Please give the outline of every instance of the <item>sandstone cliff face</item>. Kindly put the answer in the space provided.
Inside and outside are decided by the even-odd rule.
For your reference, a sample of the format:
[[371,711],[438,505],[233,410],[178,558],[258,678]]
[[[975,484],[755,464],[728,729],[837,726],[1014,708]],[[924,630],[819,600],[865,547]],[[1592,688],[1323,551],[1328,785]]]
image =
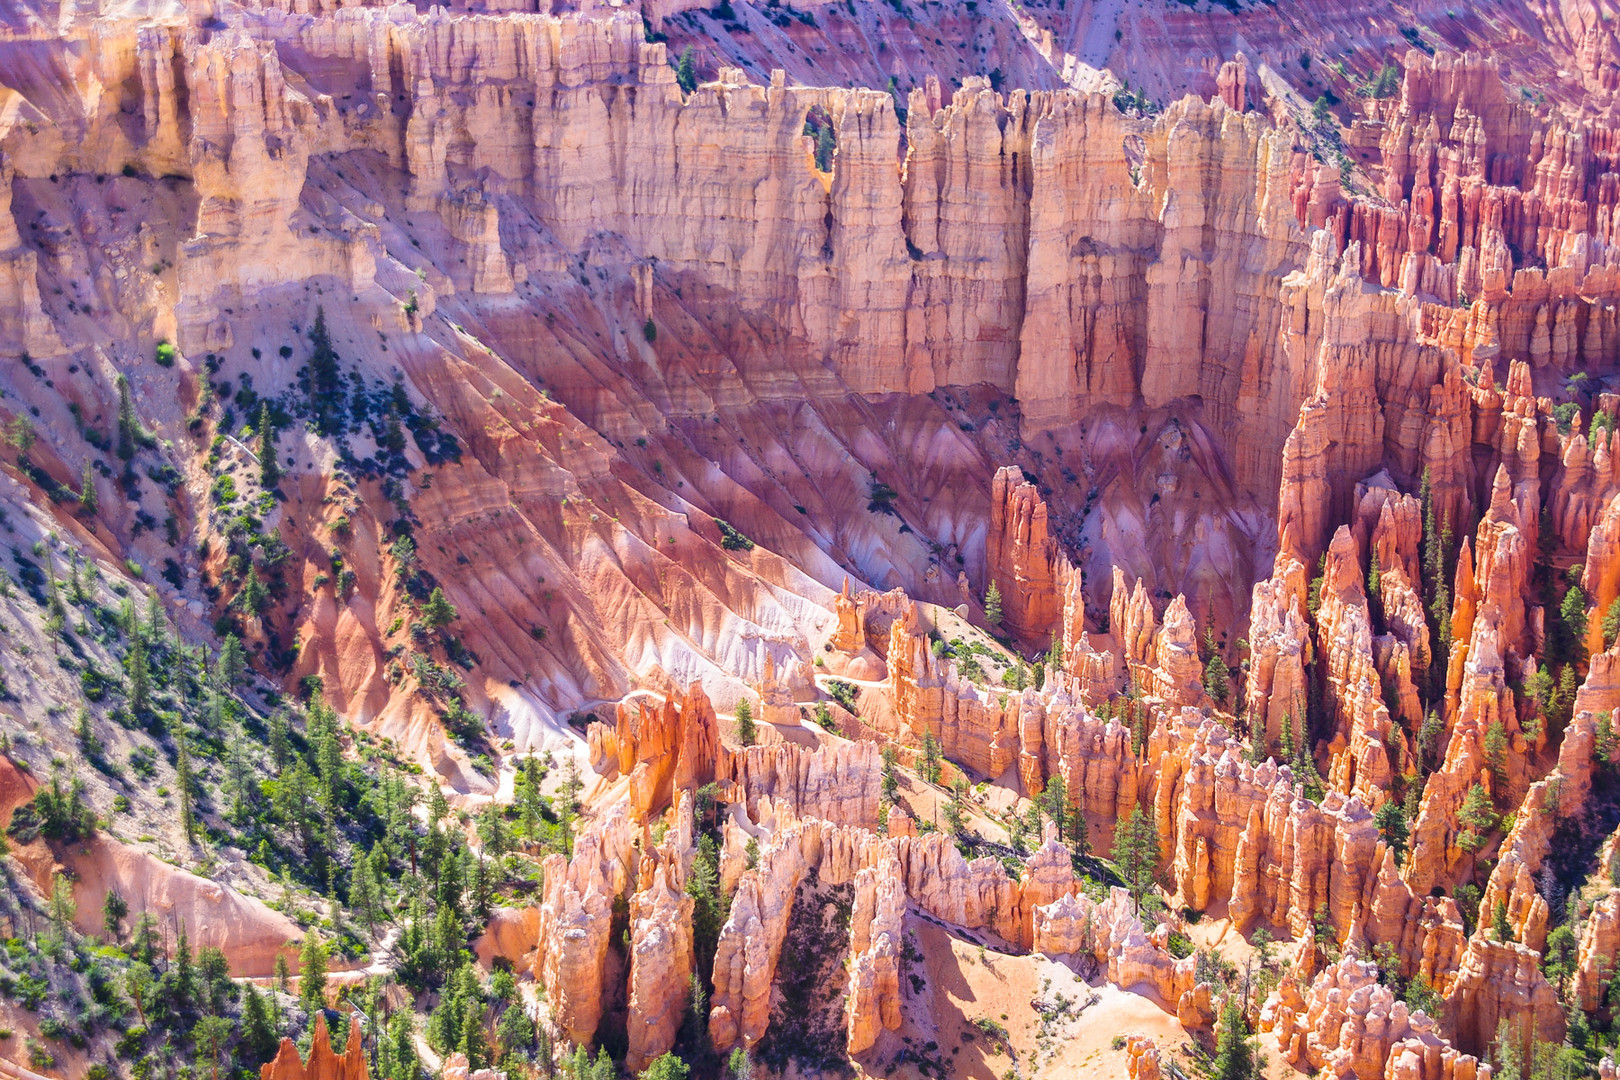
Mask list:
[[[275,528],[293,549],[294,593],[248,628],[253,643],[298,654],[288,679],[317,678],[348,719],[386,735],[463,791],[498,792],[444,730],[403,656],[393,525],[416,523],[418,558],[460,608],[467,709],[517,750],[555,739],[560,715],[611,700],[617,715],[589,729],[590,760],[613,794],[571,859],[547,859],[534,962],[559,1032],[588,1042],[600,1023],[614,898],[631,904],[631,1050],[642,1063],[670,1045],[690,952],[689,791],[719,780],[736,803],[721,875],[736,897],[721,942],[710,1024],[717,1046],[759,1041],[792,894],[809,876],[857,886],[847,1027],[852,1048],[895,1026],[897,927],[904,904],[1013,943],[1091,954],[1193,1018],[1213,1003],[1116,903],[1080,899],[1060,846],[1044,845],[1018,878],[894,817],[880,840],[877,742],[724,748],[713,706],[759,685],[762,719],[794,724],[792,677],[822,655],[892,710],[870,726],[900,740],[936,736],[953,762],[991,778],[1015,766],[1026,795],[1061,775],[1076,805],[1105,822],[1149,807],[1178,902],[1303,935],[1322,911],[1340,941],[1386,945],[1473,1016],[1456,1034],[1472,1050],[1504,1014],[1557,1030],[1535,957],[1550,918],[1536,885],[1555,816],[1585,799],[1595,718],[1618,704],[1616,657],[1595,647],[1552,775],[1549,747],[1525,736],[1516,690],[1552,625],[1533,581],[1541,546],[1585,562],[1590,638],[1620,588],[1612,434],[1552,414],[1562,376],[1607,365],[1620,341],[1611,124],[1512,101],[1500,81],[1538,34],[1514,29],[1498,58],[1406,55],[1400,97],[1359,104],[1348,176],[1288,111],[1282,11],[1132,18],[1114,40],[1160,84],[1207,90],[1148,119],[1114,103],[1087,13],[986,16],[1014,92],[970,76],[948,98],[925,80],[904,103],[882,90],[789,85],[853,61],[839,48],[819,68],[803,45],[823,31],[728,35],[737,62],[687,95],[639,16],[275,4],[201,16],[63,12],[56,38],[0,41],[13,82],[0,172],[0,337],[51,366],[43,387],[5,377],[69,478],[92,460],[62,409],[74,367],[130,371],[139,403],[206,505],[208,435],[191,441],[184,411],[214,368],[182,356],[172,376],[137,361],[160,336],[292,399],[306,326],[321,305],[360,381],[393,379],[465,445],[455,461],[408,447],[409,477],[363,487],[341,553],[355,585],[322,584],[339,500],[331,447],[302,431]],[[1294,1060],[1401,1076],[1464,1076],[1470,1067],[1343,968],[1285,1037]],[[1031,647],[1060,636],[1064,670],[1022,693],[978,686],[929,649],[914,600],[971,606],[990,580],[1003,592],[1006,628]],[[1437,519],[1467,537],[1455,563],[1440,767],[1423,778],[1410,746],[1444,645],[1426,616],[1419,477],[1428,474]],[[1474,782],[1517,814],[1485,893],[1506,905],[1519,945],[1465,937],[1451,892],[1475,874],[1457,815]],[[1286,718],[1304,727],[1316,679],[1330,793],[1318,803],[1235,732],[1277,749]],[[1562,82],[1613,92],[1614,34],[1587,11],[1561,13]],[[1198,651],[1205,629],[1244,634],[1252,647],[1241,714],[1212,708]],[[1406,867],[1380,842],[1370,814],[1397,780],[1425,784]],[[1227,43],[1203,68],[1140,55],[1152,29]],[[817,169],[802,134],[812,108],[837,128],[834,169]],[[902,72],[939,54],[883,14]],[[151,565],[154,541],[109,510],[102,530]],[[1587,995],[1612,921],[1600,903],[1582,960]],[[1499,723],[1510,741],[1505,769],[1486,770],[1485,737]],[[878,469],[902,488],[888,514],[868,509]],[[657,849],[644,825],[673,804],[677,827]],[[1332,9],[1334,51],[1369,40]],[[1308,615],[1308,581],[1323,554],[1321,609]],[[209,612],[188,554],[182,595]],[[186,901],[215,911],[231,897],[197,888]],[[760,865],[747,869],[743,833],[763,843]]]
[[1387,747],[1397,732],[1393,729],[1373,651],[1371,620],[1360,561],[1361,552],[1348,525],[1338,528],[1326,556],[1318,614],[1318,651],[1325,661],[1329,706],[1335,724],[1329,750],[1333,757],[1328,779],[1336,789],[1356,795],[1367,803],[1381,802],[1393,775]]
[[1598,714],[1611,712],[1620,688],[1612,679],[1620,654],[1601,653],[1593,657],[1589,675],[1576,700],[1577,715],[1565,731],[1556,769],[1531,787],[1515,817],[1513,829],[1503,841],[1496,866],[1488,880],[1482,901],[1493,913],[1499,903],[1505,905],[1517,939],[1539,952],[1544,948],[1548,926],[1549,908],[1540,885],[1542,867],[1550,855],[1555,831],[1562,819],[1581,820],[1593,782],[1592,748]]
[[794,744],[723,749],[718,774],[721,779],[730,781],[739,792],[738,800],[754,820],[765,819],[759,804],[765,799],[796,817],[813,817],[839,824],[876,830],[878,826],[882,765],[876,742],[839,742],[811,750]]
[[[1040,91],[1002,96],[971,81],[947,103],[920,87],[903,133],[887,94],[746,83],[734,69],[685,98],[673,84],[667,51],[645,41],[635,16],[417,14],[362,8],[260,12],[219,36],[113,18],[82,33],[100,89],[85,120],[46,103],[15,157],[24,185],[68,164],[116,172],[126,162],[186,178],[198,191],[197,222],[172,294],[146,307],[189,346],[219,337],[224,307],[313,276],[334,277],[392,327],[412,291],[420,325],[438,299],[474,308],[560,271],[594,236],[618,237],[641,320],[669,317],[660,301],[681,274],[704,279],[832,365],[847,387],[876,394],[985,383],[1018,397],[1027,437],[1071,423],[1076,401],[1158,409],[1198,397],[1204,414],[1154,441],[1162,457],[1220,440],[1245,497],[1279,507],[1306,566],[1325,545],[1358,480],[1385,463],[1403,485],[1431,465],[1451,517],[1460,522],[1469,480],[1453,408],[1460,378],[1439,362],[1444,347],[1565,367],[1599,355],[1612,326],[1604,268],[1574,222],[1595,221],[1608,200],[1572,126],[1532,146],[1533,116],[1504,100],[1487,63],[1411,57],[1404,91],[1367,136],[1386,209],[1354,202],[1330,170],[1295,152],[1291,132],[1246,109],[1265,71],[1244,54],[1196,80],[1219,100],[1174,102],[1159,122],[1128,117],[1103,94]],[[483,311],[462,324],[491,341],[488,357],[437,327],[400,352],[412,385],[444,394],[426,366],[443,350],[482,372],[453,411],[480,434],[462,491],[478,497],[433,508],[450,515],[523,503],[536,477],[504,464],[535,437],[485,394],[543,366],[534,334]],[[574,702],[627,687],[629,673],[612,661],[660,604],[584,604],[581,589],[566,599],[602,637],[576,642],[587,686],[552,677]],[[374,715],[389,708],[380,672],[354,662],[363,644],[382,654],[381,636],[356,613],[351,630],[306,620],[323,676]],[[627,528],[570,532],[558,561],[579,567],[585,549],[669,540],[662,516],[626,492],[590,491]],[[393,196],[340,161],[379,154],[449,257],[426,266],[392,230]],[[489,714],[529,717],[493,692],[544,658],[505,622],[484,644],[506,670],[490,673]],[[842,133],[831,177],[805,165],[801,121],[811,107],[825,108]],[[1007,566],[1039,583],[1050,560],[1032,503],[1004,519],[1030,548]],[[1242,608],[1249,556],[1229,521],[1196,560],[1223,559],[1204,581],[1232,572]],[[1498,411],[1492,445],[1518,449],[1536,427],[1516,390]],[[720,650],[708,600],[677,614],[707,659]],[[1559,526],[1576,535],[1585,512],[1579,455],[1572,457]],[[651,557],[606,592],[651,594],[665,568]],[[612,443],[593,442],[587,461],[559,467],[596,488]],[[1097,536],[1089,558],[1128,562],[1124,536]],[[614,397],[569,374],[561,381],[575,403]],[[1485,306],[1477,316],[1453,305],[1459,282]],[[838,579],[826,555],[815,561],[816,593]],[[1514,272],[1509,245],[1549,267]],[[1426,124],[1433,109],[1466,118],[1442,131]],[[503,536],[481,565],[511,565]],[[688,411],[718,388],[707,382],[684,397]],[[1490,157],[1527,164],[1487,176]],[[539,522],[549,544],[563,541],[558,521]],[[1543,205],[1561,224],[1536,231]]]
[[193,948],[218,948],[226,955],[233,977],[266,977],[275,971],[278,956],[285,959],[295,974],[299,964],[297,944],[304,934],[295,922],[260,899],[229,886],[173,866],[149,852],[102,834],[65,847],[58,858],[42,843],[13,852],[41,894],[49,897],[54,874],[63,873],[73,882],[74,922],[83,934],[100,933],[104,929],[100,913],[109,893],[119,894],[134,910],[150,912],[156,917],[184,922]]
[[[466,422],[470,454],[454,500],[422,492],[434,516],[460,519],[514,505],[522,521],[477,552],[479,566],[511,566],[516,537],[534,528],[578,574],[561,593],[579,619],[546,618],[529,596],[473,643],[495,660],[478,704],[496,721],[538,730],[536,698],[618,696],[631,675],[611,657],[674,611],[696,650],[672,633],[655,643],[660,662],[722,653],[714,602],[662,595],[661,583],[712,561],[713,551],[677,546],[680,569],[643,554],[610,570],[597,551],[694,537],[640,499],[665,485],[651,480],[634,495],[599,481],[613,446],[579,432],[513,383],[544,367],[542,343],[491,311],[461,322],[489,345],[487,355],[430,323],[436,301],[474,307],[559,273],[572,252],[602,234],[623,238],[641,320],[674,317],[659,306],[674,278],[697,274],[829,360],[849,388],[877,393],[986,382],[1020,398],[1026,435],[1071,417],[1076,390],[1096,401],[1162,407],[1196,394],[1207,415],[1150,437],[1152,461],[1205,452],[1211,437],[1227,441],[1239,489],[1264,504],[1272,500],[1320,331],[1309,328],[1340,268],[1326,248],[1313,263],[1290,190],[1297,165],[1285,134],[1230,106],[1250,99],[1244,59],[1228,71],[1224,103],[1178,102],[1158,124],[1128,118],[1102,94],[999,94],[970,82],[946,105],[922,90],[905,126],[906,168],[894,168],[901,128],[886,94],[744,84],[733,72],[684,98],[673,85],[666,51],[642,40],[635,17],[425,14],[410,18],[373,7],[269,12],[226,35],[108,21],[88,41],[102,87],[85,140],[80,119],[56,115],[17,157],[25,181],[50,172],[49,155],[88,145],[114,171],[126,160],[189,178],[199,191],[198,227],[175,289],[151,316],[190,344],[218,338],[223,307],[316,274],[338,278],[389,327],[411,306],[398,352],[410,382]],[[342,701],[403,731],[427,720],[390,699],[381,636],[360,611],[306,619],[309,662]],[[1393,373],[1412,338],[1386,299],[1357,300],[1348,327],[1377,314],[1375,397],[1404,448],[1424,402]],[[572,477],[601,530],[538,518],[526,505],[539,476],[509,463],[536,440],[548,446],[547,474]],[[340,164],[347,155],[381,155],[448,256],[429,266],[392,232],[393,195]],[[1056,554],[1037,529],[1038,505],[1013,510],[1010,573],[1040,585]],[[802,115],[825,107],[843,133],[830,181],[804,165]],[[792,638],[810,619],[777,616],[705,571],[700,589]],[[583,657],[581,684],[524,634],[544,622],[570,627],[556,647]],[[595,422],[601,396],[567,373],[561,391]],[[544,414],[569,434],[543,439],[521,413]],[[438,358],[447,352],[467,384],[450,395]],[[539,666],[550,672],[519,696],[500,689]],[[1093,546],[1093,559],[1128,554],[1118,535]],[[838,578],[825,556],[800,561],[830,585]],[[503,601],[524,590],[479,569]],[[1243,548],[1229,522],[1210,550]],[[1011,243],[986,244],[984,227],[1005,223]],[[120,122],[119,99],[140,103],[138,124]],[[983,167],[997,184],[964,184],[960,178]],[[1207,577],[1245,574],[1245,555]],[[1116,151],[1128,141],[1143,148],[1136,165]],[[1056,623],[1049,598],[1029,622]],[[1417,461],[1402,448],[1401,479],[1412,477]],[[1191,311],[1216,312],[1195,334]],[[1353,431],[1363,451],[1379,432]],[[1043,589],[1013,589],[1015,606]],[[723,676],[704,671],[711,694]]]
[[1062,610],[1059,606],[1067,588],[1072,569],[1048,527],[1048,509],[1034,485],[1024,481],[1017,467],[1009,466],[997,471],[992,484],[990,520],[986,543],[986,566],[1003,599],[1004,627],[1023,641],[1038,642],[1048,640],[1058,627]]
[[261,1067],[261,1080],[368,1080],[367,1058],[362,1043],[359,1015],[351,1016],[345,1050],[341,1058],[332,1050],[324,1015],[317,1014],[309,1057],[301,1061],[298,1049],[291,1039],[282,1039],[275,1058]]
[[1603,995],[1620,957],[1620,891],[1612,890],[1595,904],[1581,936],[1576,970],[1573,977],[1573,993],[1581,1009],[1590,1012],[1600,1007]]
[[730,915],[720,934],[714,966],[709,1031],[717,1049],[725,1050],[739,1042],[751,1047],[764,1035],[769,1021],[770,992],[794,894],[807,875],[814,872],[827,884],[848,883],[868,861],[868,850],[878,843],[874,835],[863,830],[845,829],[811,819],[797,823],[780,817],[770,843],[761,850],[757,866],[741,875],[733,894]]
[[[908,903],[949,924],[992,933],[1013,947],[1057,954],[1087,950],[1119,972],[1121,985],[1150,984],[1171,1006],[1192,987],[1192,960],[1176,961],[1143,931],[1128,893],[1119,889],[1103,907],[1079,896],[1067,849],[1054,840],[1043,847],[1022,879],[1013,880],[993,857],[967,861],[944,835],[878,837],[872,832],[779,812],[768,843],[761,845],[758,864],[739,877],[717,951],[709,1028],[718,1048],[756,1044],[768,1028],[770,993],[795,891],[809,879],[824,885],[854,884],[856,890],[850,941],[851,990],[845,1014],[851,1052],[865,1050],[882,1030],[893,1030],[899,1023],[900,920]],[[1089,927],[1108,925],[1095,936]]]
[[629,889],[634,880],[633,849],[636,828],[623,807],[618,807],[576,838],[572,860],[559,854],[548,855],[543,864],[545,879],[539,918],[539,943],[535,974],[546,990],[552,1025],[574,1043],[590,1044],[602,1015],[605,971],[614,898]]
[[1469,1080],[1490,1075],[1490,1067],[1450,1046],[1438,1033],[1435,1019],[1420,1012],[1413,1014],[1379,982],[1376,965],[1349,957],[1320,971],[1303,992],[1294,978],[1287,976],[1261,1007],[1259,1029],[1275,1039],[1276,1050],[1296,1067],[1312,1071],[1325,1069],[1334,1075],[1399,1078],[1403,1080]]
[[862,1053],[873,1045],[880,1030],[895,1030],[901,1023],[900,946],[906,898],[898,860],[886,855],[876,865],[859,871],[855,877],[855,897],[850,936],[850,988],[847,1005],[848,1049],[851,1054]]
[[1306,668],[1312,653],[1306,613],[1306,583],[1304,566],[1294,557],[1280,551],[1271,577],[1255,584],[1250,613],[1250,663],[1244,707],[1251,739],[1261,740],[1268,749],[1277,747],[1288,725],[1307,715],[1308,694]]
[[1053,902],[1034,910],[1035,950],[1051,955],[1089,955],[1103,967],[1110,981],[1124,987],[1147,987],[1168,1007],[1175,1009],[1195,993],[1195,967],[1193,959],[1176,960],[1162,945],[1166,932],[1162,927],[1151,936],[1142,925],[1133,900],[1126,890],[1115,888],[1101,904],[1079,894],[1070,893]]
[[607,777],[622,774],[629,779],[632,814],[639,819],[668,804],[675,793],[700,786],[714,778],[719,744],[718,724],[713,708],[701,686],[693,685],[679,702],[672,698],[653,703],[644,698],[620,704],[617,723],[613,729],[596,722],[587,730],[592,768]]
[[665,866],[657,867],[650,887],[637,892],[631,901],[630,1023],[626,1067],[637,1072],[673,1047],[684,1013],[689,980],[693,970],[692,921],[693,898],[672,889]]
[[1566,1022],[1555,991],[1539,970],[1539,954],[1519,943],[1493,941],[1476,934],[1463,957],[1453,991],[1448,998],[1448,1025],[1453,1029],[1458,1046],[1485,1051],[1497,1037],[1502,1021],[1509,1021],[1509,1029],[1526,1049],[1536,1040],[1561,1042]]

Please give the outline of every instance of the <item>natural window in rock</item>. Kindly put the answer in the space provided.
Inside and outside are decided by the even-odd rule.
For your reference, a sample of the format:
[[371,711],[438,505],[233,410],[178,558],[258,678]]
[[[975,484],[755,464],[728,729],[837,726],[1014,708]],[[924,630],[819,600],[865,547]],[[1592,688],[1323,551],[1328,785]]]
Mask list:
[[1142,136],[1134,134],[1125,137],[1123,141],[1123,151],[1133,185],[1139,188],[1142,186],[1143,178],[1142,166],[1145,159],[1145,141]]
[[810,109],[807,114],[803,130],[804,135],[814,139],[814,158],[815,168],[822,173],[833,173],[835,164],[836,152],[836,135],[831,116],[823,106],[817,105]]

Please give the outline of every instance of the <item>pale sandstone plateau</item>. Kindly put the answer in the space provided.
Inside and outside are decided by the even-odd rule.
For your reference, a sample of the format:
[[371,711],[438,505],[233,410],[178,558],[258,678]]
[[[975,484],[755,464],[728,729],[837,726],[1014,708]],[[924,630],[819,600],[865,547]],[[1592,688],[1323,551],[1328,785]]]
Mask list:
[[1616,0],[1085,0],[537,0],[397,4],[311,0],[8,0],[0,11],[0,813],[7,822],[0,935],[0,1077],[366,1080],[672,1077],[1352,1077],[1360,1080],[1615,1077],[1620,901],[1620,8]]

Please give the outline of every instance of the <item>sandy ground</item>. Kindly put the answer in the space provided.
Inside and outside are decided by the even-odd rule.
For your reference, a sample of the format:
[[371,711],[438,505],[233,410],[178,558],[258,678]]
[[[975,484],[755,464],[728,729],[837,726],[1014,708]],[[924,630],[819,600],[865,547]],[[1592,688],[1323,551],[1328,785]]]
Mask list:
[[[1021,1077],[1123,1078],[1126,1053],[1111,1046],[1116,1035],[1140,1033],[1153,1036],[1168,1054],[1188,1038],[1173,1014],[1164,1011],[1153,999],[1097,981],[1089,983],[1065,965],[1043,957],[1005,955],[952,932],[913,912],[905,920],[909,947],[902,971],[904,1018],[900,1030],[882,1035],[876,1045],[856,1061],[862,1075],[907,1080],[924,1075],[999,1080],[1017,1060]],[[1007,1032],[1005,1041],[992,1024]]]

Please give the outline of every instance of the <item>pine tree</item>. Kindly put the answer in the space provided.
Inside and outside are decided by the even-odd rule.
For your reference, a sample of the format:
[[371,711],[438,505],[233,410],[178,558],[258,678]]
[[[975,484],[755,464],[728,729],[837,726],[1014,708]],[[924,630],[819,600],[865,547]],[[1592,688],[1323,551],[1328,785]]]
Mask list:
[[882,776],[881,781],[883,798],[890,803],[898,801],[898,776],[896,770],[896,752],[892,745],[885,744],[881,751],[882,767]]
[[407,444],[397,409],[391,404],[384,415],[383,435],[379,445],[396,459],[403,459]]
[[176,744],[176,787],[179,800],[180,822],[188,844],[195,844],[196,834],[193,800],[193,790],[195,783],[192,773],[186,735],[181,721],[177,719],[174,726],[173,737]]
[[704,983],[698,972],[693,971],[689,977],[687,1010],[683,1019],[683,1028],[682,1037],[688,1049],[701,1049],[706,1052],[709,1046],[708,1025],[708,998]]
[[986,620],[992,627],[999,626],[1003,619],[1002,596],[996,582],[992,579],[986,592],[984,600],[984,608]]
[[942,773],[940,744],[931,732],[925,731],[923,741],[920,775],[925,782],[932,784],[938,784]]
[[152,913],[143,911],[136,919],[130,940],[129,954],[137,960],[148,965],[155,963],[158,945],[157,932],[158,925],[156,918]]
[[1507,782],[1506,768],[1508,743],[1505,728],[1501,720],[1496,718],[1488,727],[1483,740],[1483,751],[1486,765],[1492,775],[1493,789],[1505,794]]
[[1308,614],[1313,620],[1317,615],[1321,601],[1321,594],[1325,579],[1325,565],[1326,555],[1324,552],[1318,559],[1315,575],[1309,580],[1306,605]]
[[1614,721],[1609,712],[1601,712],[1598,717],[1594,736],[1593,757],[1600,765],[1611,766],[1617,763],[1617,749],[1620,749],[1620,735],[1617,731]]
[[686,892],[694,901],[692,919],[693,947],[699,971],[711,970],[720,932],[727,916],[725,899],[720,891],[717,869],[714,857],[711,853],[713,841],[706,837],[700,843],[698,856],[694,858],[687,879]]
[[220,683],[227,690],[236,690],[242,683],[246,670],[246,655],[241,641],[235,633],[227,633],[222,643],[215,670]]
[[1436,710],[1431,709],[1425,716],[1418,735],[1419,766],[1425,774],[1437,765],[1436,757],[1440,739],[1444,732],[1443,724]]
[[440,587],[435,587],[421,610],[421,622],[430,630],[440,630],[447,626],[458,617],[457,609],[448,601]]
[[284,772],[288,766],[292,751],[287,718],[284,712],[278,710],[270,714],[268,744],[276,772]]
[[151,1002],[157,985],[150,963],[135,959],[125,970],[122,981],[124,993],[135,1007],[142,1027],[148,1026],[145,1011],[147,1004]]
[[243,1044],[249,1055],[249,1064],[256,1065],[269,1060],[276,1051],[278,1041],[273,1021],[265,998],[252,983],[244,983],[244,995],[242,1011],[242,1032]]
[[1203,681],[1206,692],[1219,708],[1225,708],[1230,692],[1229,679],[1229,670],[1219,652],[1211,653],[1204,672]]
[[120,373],[116,379],[115,383],[119,396],[117,427],[117,456],[126,461],[132,459],[139,445],[144,439],[144,435],[134,411],[128,379]]
[[1433,498],[1430,470],[1426,467],[1421,477],[1419,498],[1423,521],[1423,536],[1424,544],[1421,569],[1422,576],[1431,597],[1443,577],[1442,555],[1440,545],[1440,537]]
[[1302,785],[1305,797],[1314,802],[1320,802],[1324,793],[1324,784],[1316,765],[1310,746],[1310,739],[1302,732],[1294,741],[1294,753],[1290,763],[1296,782]]
[[189,1005],[193,998],[195,989],[194,970],[185,921],[181,921],[178,930],[175,948],[169,971],[165,974],[165,981],[171,988],[171,997],[183,1006]]
[[389,1080],[416,1080],[420,1071],[415,1047],[413,1017],[408,1009],[397,1009],[389,1016],[386,1033],[387,1059],[390,1067],[382,1074]]
[[81,488],[79,498],[79,512],[83,517],[90,518],[95,517],[99,506],[95,483],[95,476],[92,463],[87,460],[84,466],[81,479]]
[[1269,757],[1269,751],[1267,733],[1264,727],[1263,717],[1251,720],[1249,760],[1251,764],[1260,765]]
[[335,428],[342,422],[334,418],[340,417],[341,377],[338,366],[338,358],[332,346],[326,324],[323,307],[318,307],[315,322],[308,335],[311,345],[309,365],[309,381],[312,409],[317,421],[317,429],[319,434],[336,434]]
[[482,1008],[475,995],[463,999],[464,1010],[461,1027],[460,1051],[467,1057],[470,1067],[475,1070],[487,1068],[491,1063],[481,1015]]
[[1508,942],[1513,940],[1513,933],[1509,919],[1507,905],[1504,899],[1498,899],[1492,918],[1492,931],[1495,938],[1501,942]]
[[[252,801],[255,788],[250,760],[248,756],[247,741],[239,726],[232,724],[227,754],[227,781],[229,798],[231,802],[230,819],[240,825],[246,821]],[[219,694],[215,691],[214,696],[217,702]]]
[[368,932],[375,933],[376,917],[377,887],[369,863],[362,863],[352,875],[350,893],[350,906],[358,918],[366,925]]
[[965,832],[965,819],[964,815],[966,780],[959,776],[951,791],[951,796],[944,809],[945,820],[951,836],[961,837]]
[[1577,584],[1572,584],[1565,593],[1560,608],[1560,617],[1569,639],[1568,644],[1570,655],[1579,657],[1584,655],[1584,642],[1587,628],[1586,597],[1583,589]]
[[241,609],[251,617],[258,617],[265,609],[269,600],[268,591],[258,575],[256,567],[249,565],[245,579],[236,599]]
[[306,1013],[312,1017],[325,1007],[327,980],[327,950],[314,932],[307,932],[300,951],[299,1000]]
[[1054,775],[1038,800],[1044,815],[1054,824],[1058,841],[1062,841],[1067,838],[1069,831],[1069,809],[1066,783],[1061,775]]
[[276,440],[268,400],[262,400],[257,420],[257,453],[260,469],[260,485],[266,491],[273,491],[278,487],[281,476],[280,468],[276,458]]
[[56,940],[60,943],[65,943],[76,913],[76,906],[73,896],[72,885],[62,873],[55,873],[52,877],[52,886],[48,903],[48,913]]
[[697,84],[697,78],[695,69],[694,52],[692,46],[688,45],[680,55],[677,67],[677,82],[683,93],[689,95],[694,91]]
[[84,577],[81,573],[81,560],[77,549],[70,549],[70,562],[68,582],[68,598],[71,603],[82,606],[90,598],[86,589]]
[[59,581],[55,573],[54,559],[48,546],[45,552],[45,571],[47,594],[47,630],[53,637],[61,633],[66,624],[67,616],[67,609],[61,594]]
[[817,132],[817,143],[815,155],[817,169],[824,173],[832,171],[834,161],[835,145],[835,136],[830,120],[824,120]]
[[1121,822],[1117,823],[1111,856],[1132,894],[1139,902],[1152,888],[1157,875],[1160,852],[1159,836],[1155,825],[1142,811],[1140,806],[1133,806],[1128,816]]
[[1458,846],[1471,855],[1476,855],[1487,843],[1489,835],[1497,826],[1498,818],[1482,785],[1476,782],[1469,790],[1458,814],[1458,823],[1464,826],[1457,839]]
[[753,718],[751,702],[745,697],[740,699],[736,707],[735,718],[735,735],[740,745],[746,747],[754,745],[757,740],[757,726]]
[[1256,1049],[1237,994],[1228,994],[1222,1007],[1215,1055],[1210,1066],[1211,1080],[1260,1080],[1264,1075],[1265,1061]]
[[1578,689],[1574,665],[1566,664],[1560,671],[1557,686],[1549,701],[1548,716],[1549,722],[1560,729],[1565,728],[1573,716],[1573,710]]
[[508,1005],[501,1014],[496,1024],[496,1033],[502,1060],[519,1058],[527,1055],[533,1044],[535,1025],[528,1017],[522,1003]]
[[95,759],[101,755],[103,748],[101,741],[95,732],[90,713],[85,707],[79,707],[75,723],[75,739],[87,759]]
[[18,451],[18,460],[20,463],[36,440],[36,434],[29,417],[18,415],[3,430],[3,440]]
[[672,1052],[666,1052],[637,1075],[637,1080],[687,1080],[690,1074],[690,1069],[686,1063]]
[[129,624],[130,647],[125,659],[128,679],[128,702],[131,713],[138,717],[144,716],[149,711],[150,697],[150,675],[144,639],[131,617]]
[[1436,629],[1436,644],[1429,668],[1432,694],[1437,697],[1444,692],[1449,653],[1452,642],[1450,589],[1442,580],[1437,584],[1429,610],[1429,614]]
[[103,935],[109,943],[116,944],[122,940],[122,922],[128,913],[128,904],[116,889],[109,889],[103,902]]
[[1383,839],[1394,854],[1397,866],[1403,865],[1409,838],[1409,824],[1401,807],[1395,800],[1391,799],[1381,805],[1374,816],[1375,823]]
[[1492,1057],[1494,1080],[1527,1080],[1523,1030],[1514,1032],[1514,1019],[1504,1015],[1498,1024]]

